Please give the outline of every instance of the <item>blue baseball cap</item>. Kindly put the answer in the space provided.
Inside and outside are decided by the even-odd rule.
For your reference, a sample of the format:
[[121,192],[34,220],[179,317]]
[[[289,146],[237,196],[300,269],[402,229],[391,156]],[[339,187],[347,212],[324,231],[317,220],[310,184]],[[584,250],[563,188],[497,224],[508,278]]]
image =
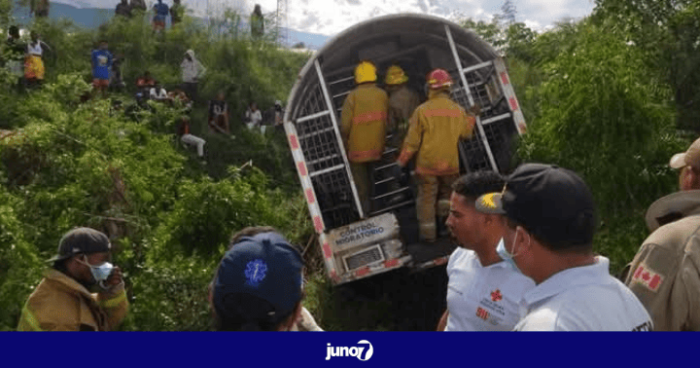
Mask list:
[[225,310],[224,298],[230,294],[250,294],[266,301],[273,306],[277,315],[286,315],[292,312],[302,296],[302,271],[304,264],[300,254],[280,234],[273,232],[266,232],[250,237],[243,237],[225,254],[220,264],[214,281],[213,302],[217,309]]

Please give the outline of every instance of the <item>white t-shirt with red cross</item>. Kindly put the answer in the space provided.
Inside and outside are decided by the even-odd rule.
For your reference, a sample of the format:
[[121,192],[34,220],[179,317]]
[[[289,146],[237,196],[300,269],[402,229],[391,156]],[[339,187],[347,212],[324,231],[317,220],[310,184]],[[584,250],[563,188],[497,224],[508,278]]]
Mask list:
[[447,267],[447,272],[449,277],[447,297],[448,318],[445,331],[511,331],[521,318],[520,311],[520,302],[524,294],[535,287],[534,281],[521,273],[506,262],[500,262],[484,267],[474,251],[459,247],[451,254]]

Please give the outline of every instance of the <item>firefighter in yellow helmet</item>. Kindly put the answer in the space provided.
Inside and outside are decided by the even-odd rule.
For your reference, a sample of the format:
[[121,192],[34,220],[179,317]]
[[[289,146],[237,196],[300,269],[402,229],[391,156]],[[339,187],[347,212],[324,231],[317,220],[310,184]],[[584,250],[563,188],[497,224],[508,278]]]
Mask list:
[[397,65],[393,65],[387,69],[385,81],[386,89],[389,95],[389,105],[388,120],[389,128],[392,133],[391,146],[398,148],[403,141],[408,130],[408,122],[414,111],[420,104],[420,99],[417,93],[406,86],[409,79],[402,68]]
[[429,99],[415,110],[409,122],[409,130],[396,164],[404,168],[411,158],[416,154],[416,174],[418,182],[417,214],[421,239],[426,242],[433,242],[437,239],[436,211],[441,220],[449,215],[449,199],[452,183],[458,178],[459,169],[458,142],[471,137],[476,119],[450,98],[450,88],[453,82],[451,76],[445,70],[436,69],[428,74]]
[[369,171],[373,163],[381,159],[385,147],[388,106],[388,97],[385,91],[376,86],[376,68],[370,61],[363,61],[355,68],[355,81],[357,86],[346,98],[342,107],[341,122],[341,132],[357,190],[365,216],[370,211],[369,190]]

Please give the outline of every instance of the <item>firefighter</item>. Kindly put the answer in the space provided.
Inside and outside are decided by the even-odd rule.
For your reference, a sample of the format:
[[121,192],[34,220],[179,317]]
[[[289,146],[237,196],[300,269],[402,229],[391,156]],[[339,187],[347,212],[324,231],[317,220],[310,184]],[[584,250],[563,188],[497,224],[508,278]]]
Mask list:
[[[108,238],[104,233],[88,228],[77,228],[64,235],[59,244],[58,255],[48,261],[53,262],[53,267],[47,271],[44,278],[31,295],[23,308],[18,327],[18,331],[107,331],[115,329],[126,316],[129,304],[127,300],[122,273],[119,267],[111,264],[111,245]],[[92,294],[93,289],[97,294]]]
[[396,64],[387,69],[385,81],[386,87],[389,97],[388,123],[389,128],[392,133],[391,146],[399,148],[405,137],[405,135],[408,130],[408,122],[414,111],[420,104],[420,99],[417,93],[410,89],[407,85],[409,79],[402,68]]
[[416,155],[416,173],[418,184],[417,214],[421,239],[426,242],[433,242],[437,239],[436,210],[442,221],[449,213],[451,185],[459,177],[458,142],[471,137],[475,119],[456,103],[450,99],[450,88],[453,82],[449,73],[442,69],[435,69],[428,74],[427,83],[429,90],[428,101],[419,106],[413,114],[409,122],[409,129],[397,162],[399,168],[404,168],[412,157]]
[[365,216],[370,209],[369,192],[369,172],[372,168],[372,163],[380,160],[384,150],[386,135],[388,103],[388,97],[386,92],[376,86],[376,67],[370,61],[363,61],[355,68],[355,81],[357,86],[346,98],[343,105],[341,117],[341,132],[357,190]]

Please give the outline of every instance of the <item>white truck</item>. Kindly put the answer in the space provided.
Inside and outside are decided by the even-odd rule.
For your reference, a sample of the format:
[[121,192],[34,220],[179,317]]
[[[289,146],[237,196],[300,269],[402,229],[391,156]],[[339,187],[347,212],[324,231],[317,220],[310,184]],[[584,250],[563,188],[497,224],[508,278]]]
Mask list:
[[503,61],[494,49],[472,32],[442,18],[413,14],[401,14],[375,18],[358,24],[339,34],[313,55],[301,71],[289,97],[284,119],[284,126],[324,259],[328,276],[335,286],[403,267],[410,267],[417,270],[445,264],[456,245],[443,237],[433,244],[421,244],[419,240],[415,203],[415,186],[409,182],[388,184],[397,179],[389,175],[399,149],[387,146],[382,163],[376,165],[371,175],[373,212],[363,213],[340,133],[340,113],[345,96],[354,88],[354,68],[361,60],[371,60],[378,68],[380,86],[384,71],[392,64],[400,64],[409,77],[409,86],[424,96],[425,75],[434,68],[442,68],[450,72],[454,80],[452,98],[466,109],[476,104],[482,108],[472,138],[459,144],[461,173],[482,170],[509,172],[513,138],[525,132],[525,122]]

